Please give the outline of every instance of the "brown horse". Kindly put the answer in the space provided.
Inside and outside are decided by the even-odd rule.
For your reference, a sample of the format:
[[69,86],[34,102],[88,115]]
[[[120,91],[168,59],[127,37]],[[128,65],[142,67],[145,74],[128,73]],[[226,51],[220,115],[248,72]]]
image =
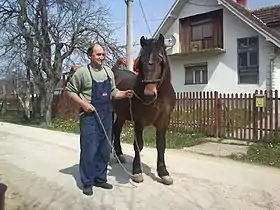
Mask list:
[[142,36],[140,40],[141,49],[138,64],[139,71],[138,75],[128,70],[121,70],[115,67],[114,72],[117,88],[121,90],[134,89],[135,95],[132,99],[112,100],[112,105],[117,118],[113,126],[113,133],[115,152],[122,163],[126,160],[124,159],[120,142],[120,134],[123,126],[126,120],[134,121],[134,130],[135,134],[134,147],[135,155],[133,161],[133,167],[132,172],[134,176],[132,180],[139,183],[143,181],[142,170],[140,160],[140,152],[143,148],[143,131],[144,127],[152,125],[156,128],[157,167],[157,172],[163,183],[169,185],[173,183],[173,179],[170,177],[165,164],[166,132],[169,125],[171,113],[175,106],[175,101],[176,99],[175,92],[171,83],[171,71],[164,44],[164,36],[160,35],[158,39],[146,39]]

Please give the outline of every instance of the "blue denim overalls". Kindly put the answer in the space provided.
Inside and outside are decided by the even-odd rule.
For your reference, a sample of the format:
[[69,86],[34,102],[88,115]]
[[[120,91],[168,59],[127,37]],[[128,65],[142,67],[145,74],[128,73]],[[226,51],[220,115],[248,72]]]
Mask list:
[[102,127],[95,112],[98,112],[104,126],[109,137],[111,136],[112,124],[112,113],[110,101],[111,91],[111,80],[106,70],[104,69],[107,75],[107,80],[102,82],[98,82],[93,79],[91,71],[88,64],[88,69],[90,73],[92,80],[92,91],[91,104],[95,107],[96,111],[89,113],[84,113],[80,118],[80,168],[80,174],[81,180],[84,186],[89,186],[94,184],[94,182],[107,182],[107,168],[110,158],[110,154],[111,150],[110,145],[105,135]]

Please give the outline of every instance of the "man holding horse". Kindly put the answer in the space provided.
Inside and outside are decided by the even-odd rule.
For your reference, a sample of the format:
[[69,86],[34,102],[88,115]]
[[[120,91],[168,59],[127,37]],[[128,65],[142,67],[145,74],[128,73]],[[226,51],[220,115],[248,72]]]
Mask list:
[[83,184],[83,193],[87,195],[93,195],[92,186],[108,189],[114,188],[111,184],[107,183],[107,167],[109,162],[111,150],[110,144],[110,140],[112,125],[112,120],[111,99],[133,98],[133,90],[120,91],[116,88],[114,76],[113,72],[108,68],[104,66],[105,54],[103,47],[99,44],[95,44],[88,48],[87,55],[90,60],[90,64],[77,69],[67,84],[66,90],[71,99],[80,105],[81,109],[80,118],[80,165],[80,177]]

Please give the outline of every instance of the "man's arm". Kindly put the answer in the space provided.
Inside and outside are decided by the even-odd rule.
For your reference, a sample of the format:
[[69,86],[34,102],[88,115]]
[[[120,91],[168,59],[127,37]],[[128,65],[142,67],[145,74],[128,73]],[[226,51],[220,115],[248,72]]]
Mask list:
[[128,98],[132,98],[133,96],[133,91],[131,90],[122,91],[118,90],[114,96],[113,99],[117,100],[119,99]]
[[68,96],[86,111],[94,111],[94,107],[91,104],[84,100],[80,98],[79,94],[80,94],[82,87],[83,79],[83,73],[81,69],[76,71],[68,82],[66,88],[66,89]]
[[133,91],[131,90],[122,91],[117,89],[116,87],[114,75],[112,71],[110,69],[111,85],[111,91],[112,99],[116,100],[126,98],[131,98],[133,95]]

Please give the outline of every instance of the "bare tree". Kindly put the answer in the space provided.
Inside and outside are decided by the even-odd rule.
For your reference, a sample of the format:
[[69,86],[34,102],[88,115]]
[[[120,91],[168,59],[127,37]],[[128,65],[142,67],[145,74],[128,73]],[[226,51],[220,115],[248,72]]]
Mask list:
[[64,64],[70,62],[73,57],[81,58],[81,56],[93,42],[99,42],[105,46],[109,54],[109,62],[113,62],[116,57],[123,53],[123,48],[119,47],[118,41],[113,38],[115,29],[110,27],[109,20],[109,9],[98,0],[47,0],[2,0],[0,6],[1,38],[2,57],[7,61],[7,65],[12,64],[16,56],[24,54],[23,58],[23,62],[26,68],[28,78],[32,74],[39,91],[40,99],[40,109],[41,123],[51,125],[51,106],[53,98],[53,94],[57,84],[61,78]]

